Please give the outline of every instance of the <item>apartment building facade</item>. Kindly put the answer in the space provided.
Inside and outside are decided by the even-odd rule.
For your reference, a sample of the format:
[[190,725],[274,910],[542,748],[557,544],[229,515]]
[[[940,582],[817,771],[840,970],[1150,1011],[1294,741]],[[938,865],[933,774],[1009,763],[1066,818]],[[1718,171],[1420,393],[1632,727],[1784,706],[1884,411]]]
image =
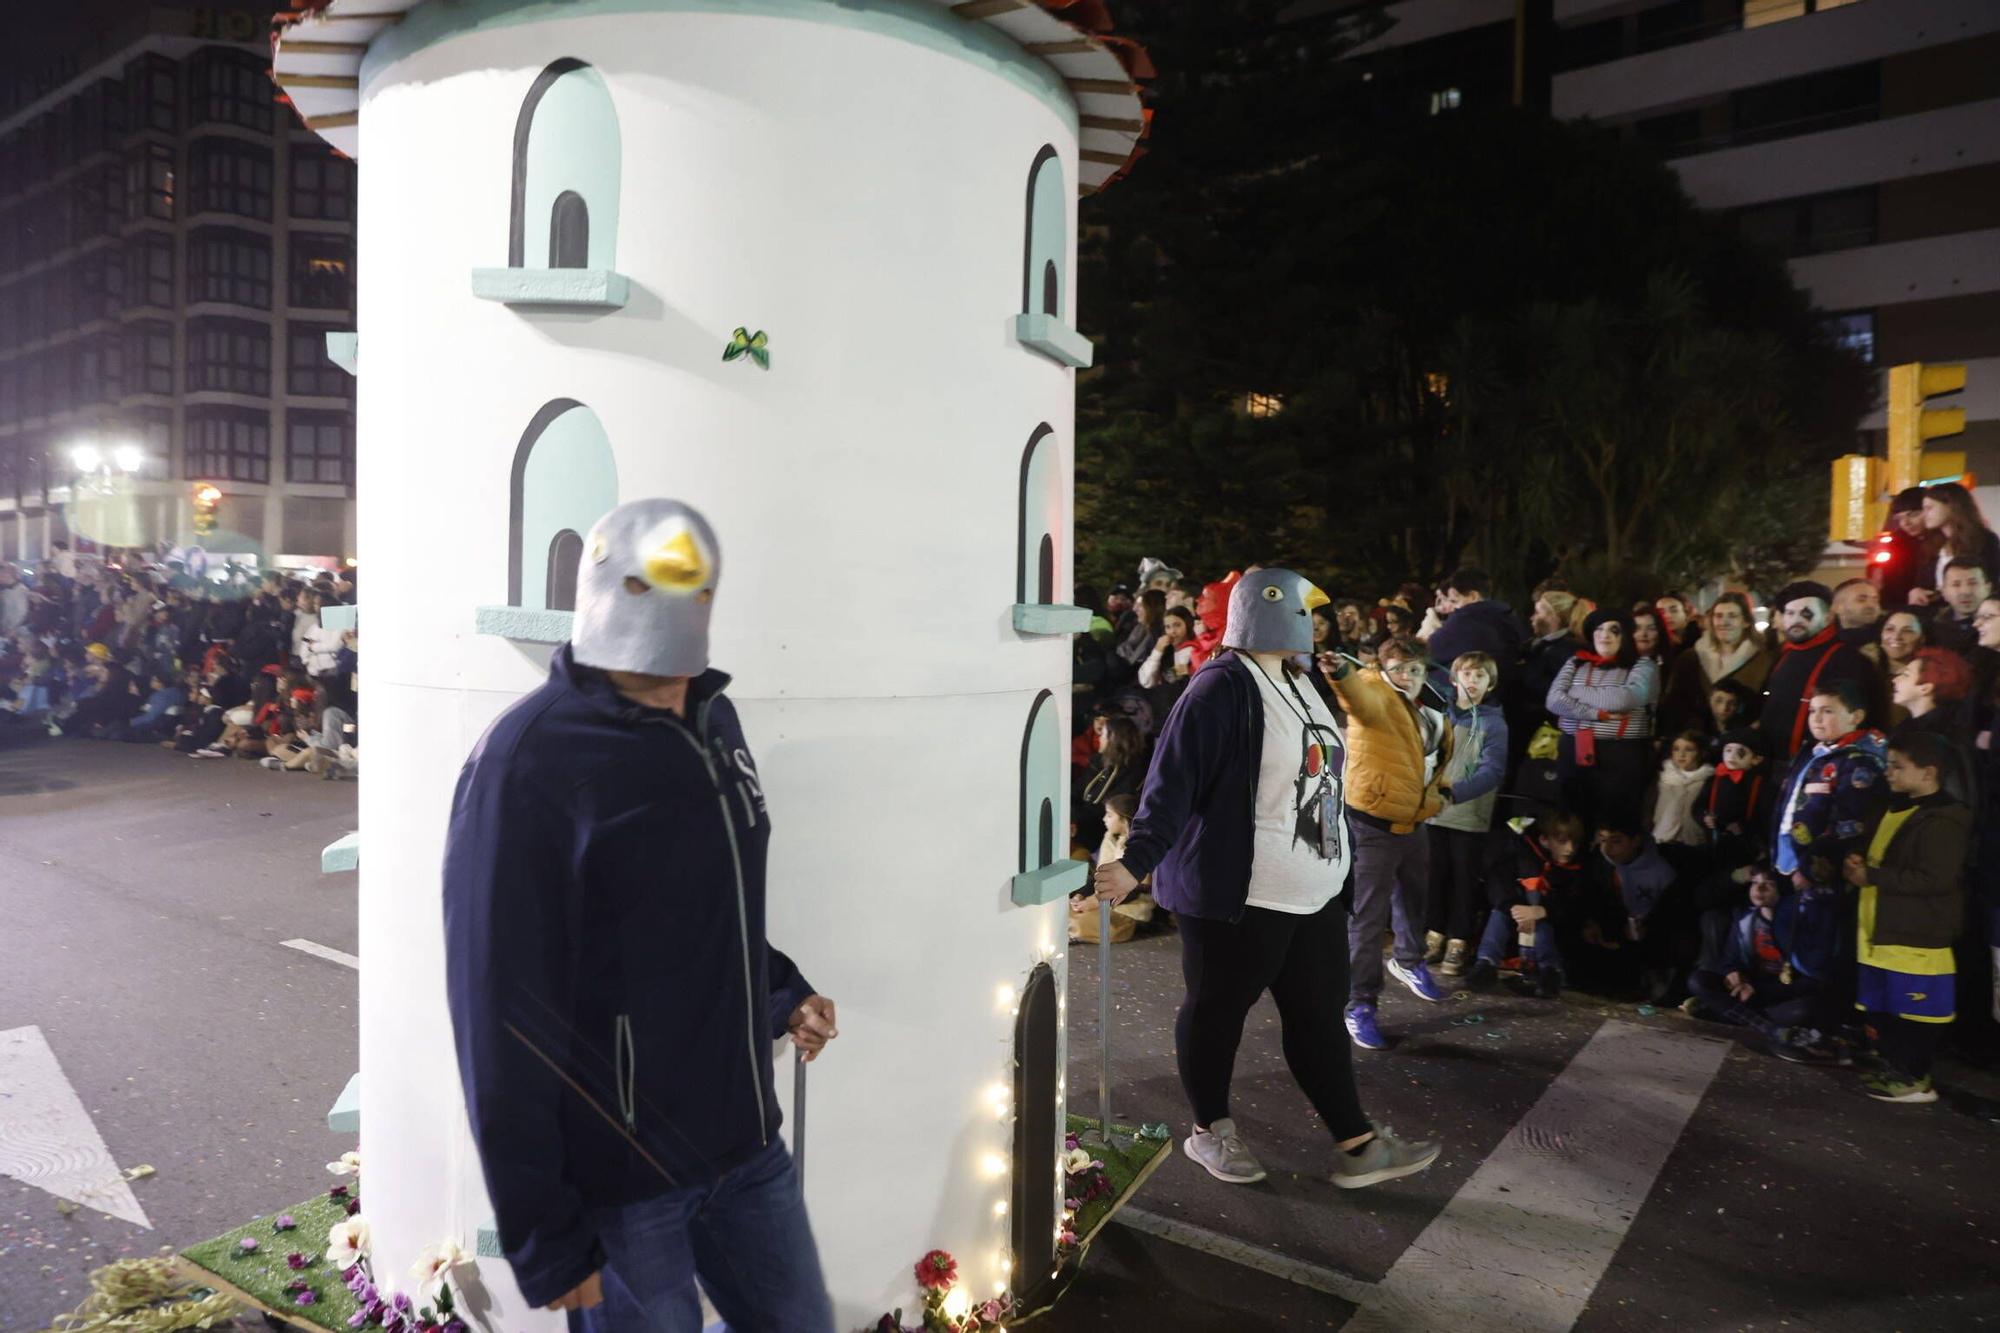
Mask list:
[[[1981,482],[2000,480],[2000,3],[1990,0],[1405,0],[1386,9],[1393,25],[1350,57],[1370,62],[1406,114],[1439,114],[1504,99],[1512,70],[1529,76],[1525,101],[1568,119],[1590,119],[1652,146],[1672,167],[1697,205],[1733,217],[1745,235],[1785,257],[1796,280],[1849,343],[1880,367],[1912,360],[1962,362],[1968,366],[1967,432],[1942,446],[1962,450]],[[1300,14],[1339,12],[1354,0],[1301,0]],[[1879,410],[1862,428],[1879,432],[1885,424]]]
[[[354,380],[326,357],[326,334],[353,329],[354,167],[297,124],[270,81],[266,10],[159,10],[0,106],[0,559],[40,559],[56,539],[126,545],[199,542],[214,551],[330,560],[354,554]],[[220,491],[211,535],[195,534],[194,491],[204,482]]]

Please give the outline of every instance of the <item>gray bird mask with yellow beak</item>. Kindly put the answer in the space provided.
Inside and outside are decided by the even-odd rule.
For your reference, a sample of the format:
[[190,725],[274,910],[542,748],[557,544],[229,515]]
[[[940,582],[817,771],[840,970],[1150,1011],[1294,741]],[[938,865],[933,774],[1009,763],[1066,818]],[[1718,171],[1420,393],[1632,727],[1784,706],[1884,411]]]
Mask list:
[[1259,653],[1305,654],[1313,651],[1312,609],[1329,603],[1327,595],[1301,575],[1281,568],[1265,568],[1243,576],[1232,591],[1223,641],[1223,646]]
[[709,621],[721,564],[719,544],[703,515],[677,500],[654,498],[623,503],[602,516],[587,535],[578,575],[576,608],[571,639],[573,660],[589,667],[667,677],[694,677],[709,664]]

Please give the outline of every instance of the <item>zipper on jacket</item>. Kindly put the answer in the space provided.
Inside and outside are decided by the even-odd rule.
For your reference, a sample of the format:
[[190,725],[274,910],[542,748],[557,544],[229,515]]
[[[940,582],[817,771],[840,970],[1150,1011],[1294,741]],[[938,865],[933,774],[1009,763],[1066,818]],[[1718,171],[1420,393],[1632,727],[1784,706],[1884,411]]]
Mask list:
[[707,745],[707,716],[709,701],[704,699],[697,707],[695,733],[682,726],[669,726],[688,742],[700,756],[717,795],[731,852],[734,873],[748,1023],[748,1052],[760,1130],[760,1146],[769,1146],[769,1128],[763,1105],[763,1085],[758,1066],[758,1028],[753,973],[748,946],[747,908],[740,849],[725,787]]
[[636,1132],[636,1060],[633,1047],[629,1014],[616,1015],[614,1035],[614,1052],[617,1089],[621,1114],[628,1132]]

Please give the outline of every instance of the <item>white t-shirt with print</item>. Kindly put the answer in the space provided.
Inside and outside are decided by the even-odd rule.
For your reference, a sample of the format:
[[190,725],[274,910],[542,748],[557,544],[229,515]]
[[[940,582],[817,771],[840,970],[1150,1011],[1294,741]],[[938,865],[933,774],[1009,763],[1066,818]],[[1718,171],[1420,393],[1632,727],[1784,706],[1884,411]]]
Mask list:
[[[1290,683],[1245,657],[1263,700],[1264,738],[1254,817],[1253,863],[1246,905],[1295,914],[1317,913],[1341,891],[1352,852],[1343,803],[1339,804],[1339,855],[1333,861],[1322,858],[1319,847],[1295,839],[1302,762],[1333,766],[1335,791],[1339,792],[1342,760],[1333,717],[1310,684],[1297,679]],[[1324,741],[1315,757],[1308,757],[1302,744],[1303,718],[1309,718]],[[1306,785],[1302,798],[1310,799],[1319,786],[1316,772]]]

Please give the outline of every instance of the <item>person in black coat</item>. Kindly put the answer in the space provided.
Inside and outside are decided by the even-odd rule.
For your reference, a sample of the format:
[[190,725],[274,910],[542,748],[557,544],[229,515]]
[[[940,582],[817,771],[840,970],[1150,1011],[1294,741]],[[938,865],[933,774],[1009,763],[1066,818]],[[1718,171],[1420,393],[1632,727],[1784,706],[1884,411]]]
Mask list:
[[1886,716],[1887,702],[1882,675],[1859,649],[1840,640],[1831,616],[1832,591],[1819,582],[1801,581],[1787,586],[1774,602],[1784,643],[1767,681],[1767,698],[1761,713],[1767,755],[1774,768],[1785,769],[1805,740],[1807,711],[1812,694],[1841,679],[1855,682],[1862,690],[1868,717]]

